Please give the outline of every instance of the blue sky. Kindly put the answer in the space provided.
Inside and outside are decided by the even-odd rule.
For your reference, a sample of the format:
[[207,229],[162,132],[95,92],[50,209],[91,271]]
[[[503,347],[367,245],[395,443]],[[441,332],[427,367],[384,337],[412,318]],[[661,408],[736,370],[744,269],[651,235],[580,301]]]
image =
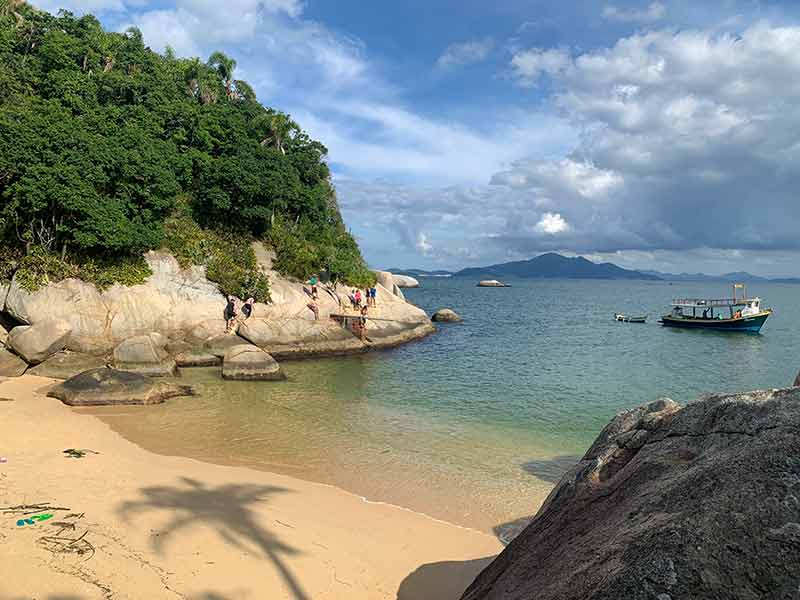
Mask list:
[[683,1],[453,1],[357,2],[345,0],[182,0],[152,3],[141,0],[39,1],[41,8],[95,12],[109,29],[138,26],[154,50],[170,44],[179,54],[205,57],[218,48],[238,59],[238,76],[251,82],[262,102],[290,113],[306,130],[326,144],[343,215],[373,267],[454,268],[524,258],[549,250],[580,254],[630,267],[717,273],[742,269],[765,275],[800,275],[800,210],[796,197],[800,173],[800,9],[792,2],[730,0],[706,3]]

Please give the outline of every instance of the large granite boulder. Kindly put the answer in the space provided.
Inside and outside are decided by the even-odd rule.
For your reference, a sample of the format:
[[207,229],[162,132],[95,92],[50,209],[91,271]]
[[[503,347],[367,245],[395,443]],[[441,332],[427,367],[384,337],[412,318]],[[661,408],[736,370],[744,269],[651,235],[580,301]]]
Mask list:
[[99,368],[84,372],[69,379],[51,389],[47,396],[56,398],[68,405],[73,406],[120,405],[137,404],[144,405],[161,403],[170,397],[193,395],[191,387],[177,385],[156,380],[142,374],[103,368]]
[[279,365],[272,356],[257,347],[247,344],[231,347],[226,353],[223,360],[222,378],[232,380],[277,380],[286,379]]
[[203,345],[203,351],[218,357],[223,358],[228,350],[233,347],[248,344],[244,339],[236,335],[230,334],[221,334],[207,339]]
[[7,342],[9,347],[31,365],[38,364],[57,352],[64,349],[69,339],[72,329],[67,321],[56,319],[52,319],[38,322],[30,326],[18,326],[10,331]]
[[463,600],[619,600],[737,599],[792,598],[797,595],[797,576],[800,560],[800,388],[710,396],[682,407],[670,400],[656,401],[617,416],[604,430],[580,462],[564,476],[545,501],[531,524],[481,573],[463,595]]
[[8,331],[1,325],[0,326],[0,347],[5,347],[7,342],[8,335]]
[[410,276],[404,275],[393,274],[392,278],[395,285],[400,288],[416,288],[420,287],[419,281],[415,278]]
[[432,317],[432,321],[437,322],[459,322],[463,320],[456,312],[451,309],[444,308],[446,309],[441,309],[435,312]]
[[18,377],[25,373],[25,372],[28,367],[27,363],[16,355],[10,352],[4,348],[0,348],[0,377]]
[[64,380],[88,370],[105,367],[107,362],[105,357],[101,357],[77,352],[63,351],[55,354],[41,363],[31,368],[27,373],[38,376]]
[[176,371],[176,363],[159,344],[166,341],[160,334],[148,334],[131,337],[119,344],[114,350],[113,356],[115,369],[153,376],[167,376],[174,375]]

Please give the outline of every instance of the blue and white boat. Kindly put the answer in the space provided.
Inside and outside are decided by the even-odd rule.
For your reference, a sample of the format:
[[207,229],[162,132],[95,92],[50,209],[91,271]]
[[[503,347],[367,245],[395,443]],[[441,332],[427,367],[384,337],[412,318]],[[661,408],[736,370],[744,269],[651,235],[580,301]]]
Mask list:
[[[711,329],[719,331],[733,331],[757,333],[773,311],[769,308],[762,308],[760,297],[749,298],[746,296],[744,284],[733,284],[733,298],[717,299],[683,298],[673,299],[672,304],[673,308],[670,314],[664,315],[659,322],[664,326],[701,329]],[[738,289],[742,289],[742,297],[737,297]]]

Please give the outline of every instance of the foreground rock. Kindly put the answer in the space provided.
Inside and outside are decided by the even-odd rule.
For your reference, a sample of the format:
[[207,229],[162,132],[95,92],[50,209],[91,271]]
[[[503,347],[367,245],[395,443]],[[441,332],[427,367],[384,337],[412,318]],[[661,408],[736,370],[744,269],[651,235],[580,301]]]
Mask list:
[[71,329],[66,321],[54,319],[39,322],[31,326],[19,326],[12,329],[8,336],[7,345],[23,358],[26,362],[32,365],[40,363],[65,347],[70,337]]
[[497,280],[482,280],[476,285],[479,287],[511,287]]
[[528,527],[478,577],[462,596],[463,600],[555,600],[641,600],[790,598],[796,596],[800,549],[800,388],[711,396],[682,408],[671,400],[658,400],[618,416],[606,427],[580,462],[560,480]]
[[231,347],[226,353],[223,360],[222,378],[232,380],[281,380],[286,378],[278,364],[269,354],[254,346],[247,344]]
[[88,370],[105,367],[106,363],[106,358],[74,352],[63,351],[54,355],[38,365],[34,366],[29,370],[29,374],[43,377],[47,377],[55,379],[68,379],[78,374]]
[[166,342],[160,334],[150,334],[146,335],[135,336],[124,341],[114,349],[114,365],[116,369],[152,376],[170,376],[176,374],[176,363],[160,346],[162,341]]
[[18,377],[25,373],[25,372],[28,367],[27,363],[16,355],[3,348],[0,348],[0,377]]
[[432,321],[437,322],[459,322],[463,319],[454,311],[450,309],[444,308],[446,309],[441,309],[434,313],[432,317]]
[[144,375],[114,369],[101,368],[87,371],[71,378],[56,386],[47,395],[56,398],[71,406],[125,405],[134,404],[145,405],[163,403],[167,398],[194,394],[190,388],[152,379]]

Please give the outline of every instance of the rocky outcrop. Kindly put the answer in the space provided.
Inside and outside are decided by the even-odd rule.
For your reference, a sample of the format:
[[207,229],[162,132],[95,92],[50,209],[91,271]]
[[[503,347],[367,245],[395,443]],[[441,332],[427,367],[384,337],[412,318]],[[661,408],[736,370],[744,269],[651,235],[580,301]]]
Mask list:
[[476,285],[479,287],[511,287],[497,280],[482,280]]
[[172,397],[193,394],[191,388],[155,380],[141,374],[104,368],[99,368],[84,372],[69,379],[51,389],[47,396],[56,398],[71,406],[86,406],[139,404],[144,405],[161,403]]
[[69,340],[72,329],[66,321],[55,319],[47,319],[30,326],[19,326],[12,329],[8,336],[7,345],[30,365],[38,364],[65,347]]
[[0,326],[0,347],[5,347],[7,342],[8,335],[8,331],[1,325]]
[[160,345],[167,342],[161,334],[151,334],[135,336],[124,341],[115,348],[113,355],[115,368],[119,370],[133,372],[151,376],[170,376],[176,374],[176,363]]
[[85,371],[106,366],[106,358],[98,356],[75,352],[63,351],[55,354],[41,363],[31,368],[28,373],[33,375],[65,380]]
[[27,363],[16,355],[3,348],[0,348],[0,377],[18,377],[25,373],[28,367]]
[[400,288],[416,288],[420,287],[419,281],[415,278],[410,276],[404,275],[392,274],[393,281],[396,286]]
[[459,322],[463,320],[456,312],[451,309],[444,308],[437,311],[432,315],[432,321],[437,322]]
[[552,600],[641,600],[789,598],[797,594],[797,572],[800,556],[800,388],[711,396],[681,407],[671,400],[659,400],[617,416],[603,431],[581,461],[560,480],[531,523],[466,590],[462,600]]
[[[148,252],[145,257],[153,273],[145,284],[130,287],[114,286],[101,292],[92,285],[73,278],[46,286],[34,293],[25,292],[16,280],[0,286],[0,299],[5,298],[2,309],[15,321],[33,325],[52,318],[65,320],[73,330],[66,344],[69,350],[105,356],[123,341],[156,331],[166,337],[157,347],[171,346],[167,351],[173,355],[203,347],[207,340],[223,335],[226,329],[223,313],[225,302],[216,285],[206,280],[203,268],[197,266],[183,271],[173,256],[160,252]],[[261,268],[270,280],[272,301],[269,305],[256,303],[248,338],[260,335],[265,349],[274,350],[280,355],[298,357],[363,351],[370,346],[355,339],[329,318],[340,311],[347,292],[342,285],[337,289],[320,284],[317,305],[319,320],[315,322],[313,311],[309,308],[310,290],[306,284],[285,278],[272,270],[272,254],[260,244],[255,244],[254,249]],[[389,273],[381,276],[385,285],[377,284],[379,308],[375,311],[381,318],[404,323],[405,337],[413,339],[430,331],[430,323],[423,311],[406,302]],[[256,320],[269,324],[269,330],[257,331]],[[216,350],[216,355],[222,357],[227,346]],[[175,346],[185,342],[188,347]]]
[[260,349],[250,344],[243,344],[229,349],[225,354],[223,359],[222,378],[232,380],[281,380],[286,378],[279,365],[272,356]]

